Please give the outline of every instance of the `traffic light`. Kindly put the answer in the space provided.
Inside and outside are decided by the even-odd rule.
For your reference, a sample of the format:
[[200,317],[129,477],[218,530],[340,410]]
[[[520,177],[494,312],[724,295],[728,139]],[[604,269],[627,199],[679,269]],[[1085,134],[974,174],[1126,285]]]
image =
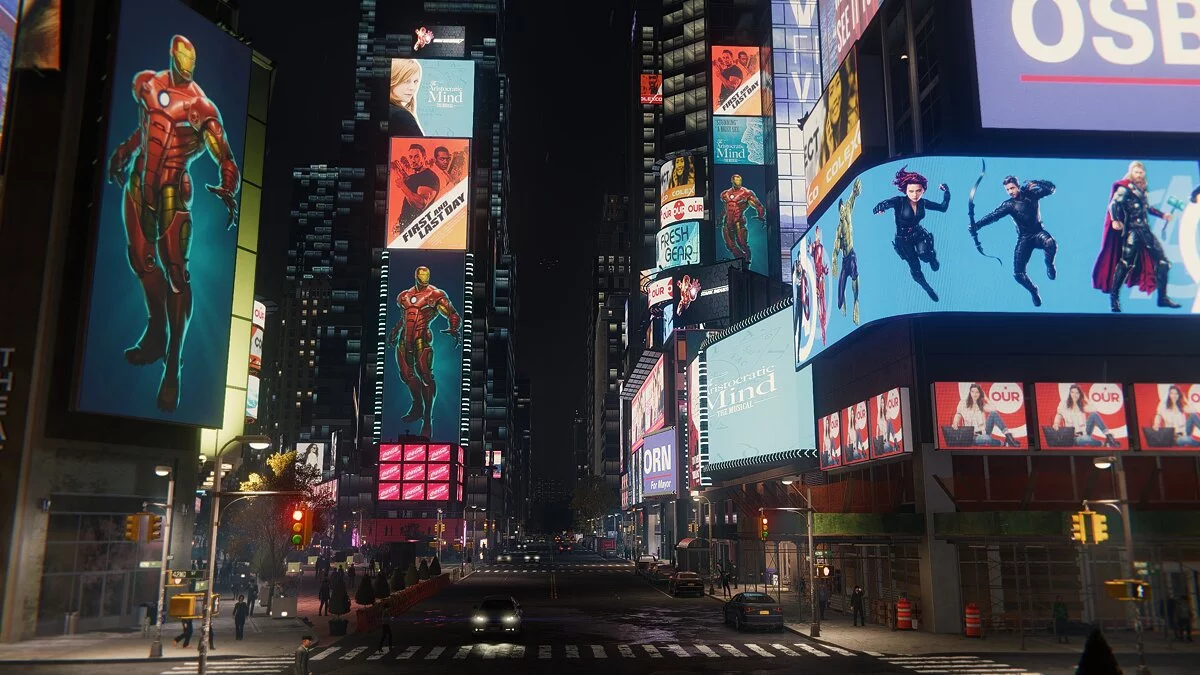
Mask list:
[[162,525],[163,517],[152,513],[148,519],[147,541],[157,541],[163,538]]
[[1091,513],[1092,525],[1092,538],[1094,543],[1100,543],[1109,539],[1107,524],[1107,516],[1099,513]]
[[126,515],[125,524],[124,539],[128,541],[139,541],[141,533],[140,527],[141,523],[141,519],[139,514]]
[[768,540],[769,526],[767,515],[763,515],[761,519],[760,537],[764,541]]
[[1079,512],[1071,515],[1071,532],[1073,541],[1083,544],[1088,544],[1085,525],[1085,516],[1091,512]]
[[300,503],[292,510],[290,526],[291,532],[289,541],[292,546],[298,549],[304,548],[304,524],[306,511]]

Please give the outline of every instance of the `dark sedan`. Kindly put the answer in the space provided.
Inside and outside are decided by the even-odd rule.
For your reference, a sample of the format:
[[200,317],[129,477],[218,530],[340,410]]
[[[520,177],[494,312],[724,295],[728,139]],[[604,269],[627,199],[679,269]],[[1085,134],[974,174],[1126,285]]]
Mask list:
[[723,605],[724,622],[728,625],[732,625],[739,631],[749,628],[767,628],[782,632],[784,630],[782,608],[779,603],[771,596],[764,593],[752,592],[746,592],[738,594]]
[[705,593],[704,583],[699,574],[695,572],[682,571],[676,573],[671,577],[668,590],[671,596],[678,596],[684,594],[694,594],[702,597]]
[[493,631],[516,634],[521,634],[523,613],[518,603],[510,596],[493,595],[486,596],[480,604],[474,609],[471,619],[473,633],[483,633]]

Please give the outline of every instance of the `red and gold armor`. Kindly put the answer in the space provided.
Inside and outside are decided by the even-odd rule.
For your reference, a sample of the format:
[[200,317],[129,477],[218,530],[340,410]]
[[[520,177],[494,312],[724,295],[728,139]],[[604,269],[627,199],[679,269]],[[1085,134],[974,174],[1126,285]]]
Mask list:
[[725,208],[722,217],[722,232],[725,244],[731,254],[746,261],[748,267],[751,262],[751,251],[748,243],[747,220],[745,214],[748,207],[753,206],[758,213],[760,221],[767,227],[765,208],[752,190],[743,186],[741,176],[735,173],[731,178],[732,186],[721,193],[719,197]]
[[450,336],[458,344],[461,319],[445,292],[430,284],[430,269],[420,265],[414,272],[414,286],[400,293],[395,301],[403,311],[403,319],[393,327],[387,344],[393,347],[401,379],[409,389],[412,400],[410,411],[402,418],[407,424],[422,419],[421,436],[430,437],[432,432],[432,415],[436,392],[436,383],[433,373],[433,352],[431,325],[437,316],[445,316],[449,326],[440,332]]
[[108,166],[108,179],[124,188],[123,219],[127,236],[129,265],[142,284],[148,314],[147,325],[139,341],[123,353],[129,363],[140,366],[164,359],[164,370],[157,396],[157,407],[166,412],[173,412],[179,403],[183,347],[192,312],[193,300],[189,269],[192,186],[188,166],[206,150],[220,168],[220,186],[204,186],[222,201],[228,212],[227,229],[237,226],[236,194],[240,187],[240,176],[217,109],[193,80],[197,51],[188,39],[178,34],[171,39],[169,70],[139,72],[133,78],[132,93],[139,110],[139,125],[111,155]]

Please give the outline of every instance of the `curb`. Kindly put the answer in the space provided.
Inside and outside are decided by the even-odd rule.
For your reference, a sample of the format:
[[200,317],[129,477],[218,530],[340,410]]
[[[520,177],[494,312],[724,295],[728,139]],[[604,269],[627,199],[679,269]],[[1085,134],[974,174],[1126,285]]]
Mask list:
[[[147,663],[173,663],[197,660],[197,656],[165,657],[154,659],[147,657],[136,658],[132,657],[126,657],[106,659],[101,658],[51,659],[0,659],[0,666],[19,665],[37,666],[42,665],[62,665],[88,663],[98,664]],[[224,654],[217,656],[209,656],[207,661],[229,661],[240,658],[254,658],[253,656],[243,655]]]

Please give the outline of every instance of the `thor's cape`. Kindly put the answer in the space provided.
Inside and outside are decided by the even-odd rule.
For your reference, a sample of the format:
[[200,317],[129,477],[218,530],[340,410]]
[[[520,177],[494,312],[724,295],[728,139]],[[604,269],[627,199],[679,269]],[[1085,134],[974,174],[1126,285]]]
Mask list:
[[[1093,287],[1106,293],[1112,292],[1112,281],[1115,269],[1121,256],[1122,239],[1125,232],[1112,229],[1111,209],[1107,209],[1105,214],[1102,246],[1093,269]],[[1125,286],[1132,288],[1135,284],[1141,290],[1148,293],[1156,289],[1153,261],[1144,247],[1125,280]],[[1132,187],[1131,180],[1122,179],[1113,183],[1109,203],[1119,187]],[[1148,215],[1163,216],[1160,210],[1147,206]]]

